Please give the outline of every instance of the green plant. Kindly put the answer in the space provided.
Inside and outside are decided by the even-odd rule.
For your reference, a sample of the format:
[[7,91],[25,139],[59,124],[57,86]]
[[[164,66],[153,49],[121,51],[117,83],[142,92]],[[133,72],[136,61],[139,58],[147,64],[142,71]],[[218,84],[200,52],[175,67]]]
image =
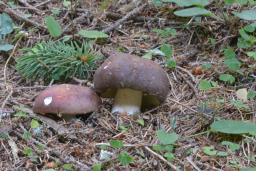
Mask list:
[[170,28],[158,29],[156,28],[152,30],[153,32],[158,33],[156,34],[162,38],[167,38],[171,36],[176,36],[177,32],[176,33],[176,29]]
[[95,39],[102,38],[108,38],[108,35],[105,33],[100,31],[94,30],[80,30],[78,33],[79,35],[85,38]]
[[231,76],[233,75],[227,74],[222,74],[219,76],[219,80],[226,82],[230,84],[233,84],[235,81],[235,77]]
[[205,80],[201,80],[199,83],[198,88],[203,91],[206,91],[211,89],[217,86],[217,83],[212,81]]
[[31,128],[34,129],[39,127],[40,125],[38,121],[34,119],[32,119],[31,122]]
[[241,64],[241,63],[236,57],[236,55],[233,49],[234,48],[227,48],[225,49],[224,50],[224,64],[232,71],[236,71],[236,72],[240,70]]
[[247,134],[256,135],[256,124],[252,122],[247,121],[231,120],[218,120],[220,121],[216,121],[211,124],[211,131],[214,132],[219,132],[229,134]]
[[228,155],[227,152],[215,150],[216,149],[212,146],[207,146],[203,147],[203,152],[207,155],[211,156],[215,156],[224,157]]
[[232,152],[234,152],[240,149],[240,145],[229,141],[222,141],[221,144],[228,147]]
[[101,163],[96,163],[98,164],[94,164],[92,168],[93,171],[101,171],[101,167],[102,167]]
[[175,133],[167,133],[167,132],[163,130],[159,130],[156,132],[159,142],[158,144],[154,144],[153,146],[153,150],[159,153],[164,156],[167,160],[173,160],[175,157],[173,153],[174,146],[173,146],[175,143],[179,138],[179,136]]
[[111,140],[110,143],[111,147],[116,148],[122,148],[123,146],[123,142],[119,140]]
[[62,30],[60,25],[57,20],[54,20],[56,19],[52,16],[47,16],[46,18],[45,16],[45,21],[47,28],[49,32],[52,37],[58,37],[62,34]]
[[118,159],[122,165],[127,165],[133,162],[134,160],[132,156],[131,156],[126,152],[122,152],[118,155]]
[[[249,48],[253,47],[256,43],[256,38],[253,33],[255,32],[256,28],[256,23],[251,23],[253,24],[249,24],[245,26],[240,29],[239,28],[239,33],[240,37],[238,39],[237,46],[240,48]],[[253,57],[253,53],[248,53],[251,54]]]
[[67,163],[62,166],[65,171],[69,171],[73,170],[73,165],[68,163]]
[[13,25],[14,25],[12,20],[8,14],[4,13],[3,13],[1,14],[0,15],[0,52],[3,51],[7,52],[8,51],[12,49],[13,49],[14,46],[10,44],[5,42],[6,36],[12,32],[13,30]]
[[56,81],[71,79],[69,78],[75,77],[81,79],[85,79],[89,78],[90,74],[96,67],[98,62],[101,58],[100,56],[96,55],[96,53],[92,51],[92,46],[87,43],[83,43],[80,47],[77,42],[66,43],[59,41],[55,42],[51,41],[39,43],[32,48],[24,49],[24,55],[16,59],[16,69],[24,78],[32,80],[42,79],[48,82],[52,80],[58,80]]

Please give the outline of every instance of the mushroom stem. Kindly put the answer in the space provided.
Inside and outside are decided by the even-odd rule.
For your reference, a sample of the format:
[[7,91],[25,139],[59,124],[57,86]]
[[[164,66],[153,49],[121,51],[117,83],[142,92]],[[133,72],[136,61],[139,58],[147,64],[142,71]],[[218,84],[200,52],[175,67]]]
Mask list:
[[140,113],[141,109],[142,97],[143,94],[142,91],[132,90],[134,89],[123,88],[125,89],[118,89],[116,95],[115,94],[114,104],[112,109],[112,113],[118,112],[119,113],[127,113],[128,115],[132,115]]

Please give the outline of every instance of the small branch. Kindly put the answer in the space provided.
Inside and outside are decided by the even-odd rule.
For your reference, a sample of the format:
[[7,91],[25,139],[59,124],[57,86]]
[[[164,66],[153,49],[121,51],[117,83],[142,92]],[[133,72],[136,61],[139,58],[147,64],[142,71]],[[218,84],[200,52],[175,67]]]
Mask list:
[[145,4],[141,6],[136,8],[135,9],[128,13],[122,18],[118,20],[112,25],[111,25],[108,27],[102,30],[104,32],[109,32],[113,30],[126,21],[133,16],[137,14],[141,11],[146,7],[146,4]]
[[69,132],[68,131],[65,127],[64,127],[53,120],[47,117],[35,114],[36,113],[32,113],[34,112],[28,108],[23,107],[13,106],[14,109],[17,110],[24,112],[29,114],[29,116],[38,120],[39,120],[55,130],[56,131],[58,135],[62,135]]
[[149,152],[164,162],[173,169],[177,171],[178,171],[177,167],[171,163],[169,162],[163,157],[149,148],[150,147],[145,146],[144,148]]
[[200,167],[199,169],[198,167],[192,160],[190,157],[188,157],[186,158],[189,163],[198,171],[201,171]]
[[28,7],[28,9],[34,12],[39,15],[43,14],[42,13],[42,11],[41,11],[28,3],[26,0],[18,0],[20,3],[27,7]]
[[44,26],[36,22],[25,17],[24,16],[26,15],[19,12],[17,12],[10,8],[5,8],[4,11],[5,12],[10,15],[15,17],[17,19],[21,21],[23,21],[34,26],[39,28],[40,29],[45,31],[47,28]]

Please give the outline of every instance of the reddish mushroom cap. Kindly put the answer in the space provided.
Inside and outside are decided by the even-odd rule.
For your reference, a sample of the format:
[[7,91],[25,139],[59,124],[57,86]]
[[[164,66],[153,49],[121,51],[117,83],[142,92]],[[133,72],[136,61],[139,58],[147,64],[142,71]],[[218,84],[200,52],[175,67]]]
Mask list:
[[93,90],[87,87],[80,86],[76,85],[66,84],[62,84],[60,85],[55,85],[48,88],[41,92],[36,98],[34,103],[33,110],[36,113],[44,114],[48,113],[59,114],[68,114],[72,115],[81,114],[85,114],[91,112],[96,111],[98,107],[101,103],[101,100]]

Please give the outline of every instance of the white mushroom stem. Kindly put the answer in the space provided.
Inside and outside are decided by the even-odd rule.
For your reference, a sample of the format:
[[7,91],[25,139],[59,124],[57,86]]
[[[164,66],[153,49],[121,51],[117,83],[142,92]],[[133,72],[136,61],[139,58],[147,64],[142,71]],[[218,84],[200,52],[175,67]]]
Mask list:
[[119,113],[127,113],[128,115],[132,115],[137,114],[141,112],[141,108],[142,98],[143,93],[140,91],[135,90],[126,88],[124,89],[118,89],[116,95],[115,94],[114,104],[112,108],[112,113],[118,112]]

